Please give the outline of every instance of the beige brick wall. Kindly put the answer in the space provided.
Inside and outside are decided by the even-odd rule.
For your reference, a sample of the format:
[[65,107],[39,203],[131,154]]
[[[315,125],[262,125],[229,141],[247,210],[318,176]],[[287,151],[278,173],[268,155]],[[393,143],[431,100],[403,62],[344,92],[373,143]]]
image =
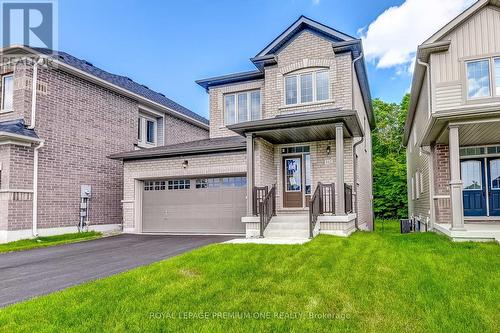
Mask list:
[[254,151],[255,177],[255,186],[271,186],[277,183],[277,173],[278,171],[274,161],[275,150],[274,145],[261,138],[257,138],[255,141]]
[[165,145],[175,144],[180,143],[191,141],[206,139],[210,136],[208,130],[202,128],[170,115],[166,114],[165,117]]
[[[134,161],[125,161],[124,164],[123,220],[125,228],[135,228],[136,226],[134,215],[137,208],[140,212],[140,209],[134,201],[136,197],[135,180],[175,178],[184,178],[202,176],[212,176],[232,174],[246,174],[246,152],[235,152],[233,153],[226,153],[207,155],[192,156],[169,158],[150,159]],[[186,159],[188,162],[188,167],[184,169],[182,165]]]
[[[235,84],[213,87],[209,89],[210,127],[210,137],[232,136],[236,134],[227,129],[223,121],[224,107],[224,94],[257,89],[261,89],[262,118],[272,118],[279,114],[336,108],[352,109],[352,73],[351,69],[352,59],[351,54],[334,54],[331,42],[309,31],[305,30],[298,35],[285,47],[277,54],[278,64],[265,68],[265,79]],[[287,74],[300,71],[306,71],[321,68],[330,70],[330,92],[331,100],[302,106],[284,106],[284,78]]]

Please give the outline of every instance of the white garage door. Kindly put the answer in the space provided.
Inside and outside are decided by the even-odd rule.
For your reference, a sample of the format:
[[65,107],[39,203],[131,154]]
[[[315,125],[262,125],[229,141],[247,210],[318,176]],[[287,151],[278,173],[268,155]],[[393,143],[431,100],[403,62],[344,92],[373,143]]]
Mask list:
[[241,221],[241,217],[246,215],[246,177],[242,176],[226,176],[228,177],[154,180],[144,182],[142,225],[143,232],[180,233],[204,233],[227,234],[237,234],[245,232],[244,225]]

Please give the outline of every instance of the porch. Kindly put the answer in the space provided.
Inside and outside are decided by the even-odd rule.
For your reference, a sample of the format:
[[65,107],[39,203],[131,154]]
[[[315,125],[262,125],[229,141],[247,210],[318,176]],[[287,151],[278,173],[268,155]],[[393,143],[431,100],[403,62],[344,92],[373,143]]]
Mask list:
[[500,220],[499,222],[479,223],[465,223],[462,230],[457,230],[453,229],[451,224],[437,223],[434,225],[434,229],[439,232],[449,237],[455,241],[493,241],[500,242]]
[[357,116],[354,111],[328,110],[286,115],[234,125],[229,128],[247,138],[247,215],[241,219],[245,223],[247,239],[253,237],[306,239],[314,237],[320,232],[347,236],[356,229],[356,198],[354,153],[356,142],[353,137],[362,137],[363,133],[357,120]]
[[[434,194],[435,222],[434,228],[454,238],[464,238],[466,234],[485,236],[488,232],[492,232],[490,239],[494,239],[495,231],[500,225],[500,134],[500,118],[496,116],[488,118],[478,119],[470,119],[463,122],[457,121],[448,124],[437,139],[437,144],[448,145],[449,155],[448,161],[443,160],[443,154],[436,153],[438,173],[444,174],[439,169],[440,165],[449,165],[448,178],[448,193],[442,191]],[[437,186],[439,190],[441,180],[437,177]]]

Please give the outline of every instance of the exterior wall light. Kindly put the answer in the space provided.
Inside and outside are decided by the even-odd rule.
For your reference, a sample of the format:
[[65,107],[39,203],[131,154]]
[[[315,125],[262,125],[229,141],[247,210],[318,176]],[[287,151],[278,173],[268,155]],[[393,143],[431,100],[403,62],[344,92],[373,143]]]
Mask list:
[[329,144],[326,149],[326,154],[329,155],[331,154],[331,147]]
[[188,160],[184,160],[182,164],[182,166],[185,170],[188,166]]

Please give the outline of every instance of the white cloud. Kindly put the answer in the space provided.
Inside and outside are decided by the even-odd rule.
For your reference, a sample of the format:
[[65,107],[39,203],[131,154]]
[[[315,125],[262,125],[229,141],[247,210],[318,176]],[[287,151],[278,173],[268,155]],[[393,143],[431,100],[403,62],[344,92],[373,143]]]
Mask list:
[[415,60],[415,53],[418,46],[474,2],[474,0],[406,0],[402,5],[388,8],[380,15],[366,28],[361,28],[358,32],[362,39],[366,58],[376,63],[377,68],[387,68],[396,67],[399,73],[412,73]]

